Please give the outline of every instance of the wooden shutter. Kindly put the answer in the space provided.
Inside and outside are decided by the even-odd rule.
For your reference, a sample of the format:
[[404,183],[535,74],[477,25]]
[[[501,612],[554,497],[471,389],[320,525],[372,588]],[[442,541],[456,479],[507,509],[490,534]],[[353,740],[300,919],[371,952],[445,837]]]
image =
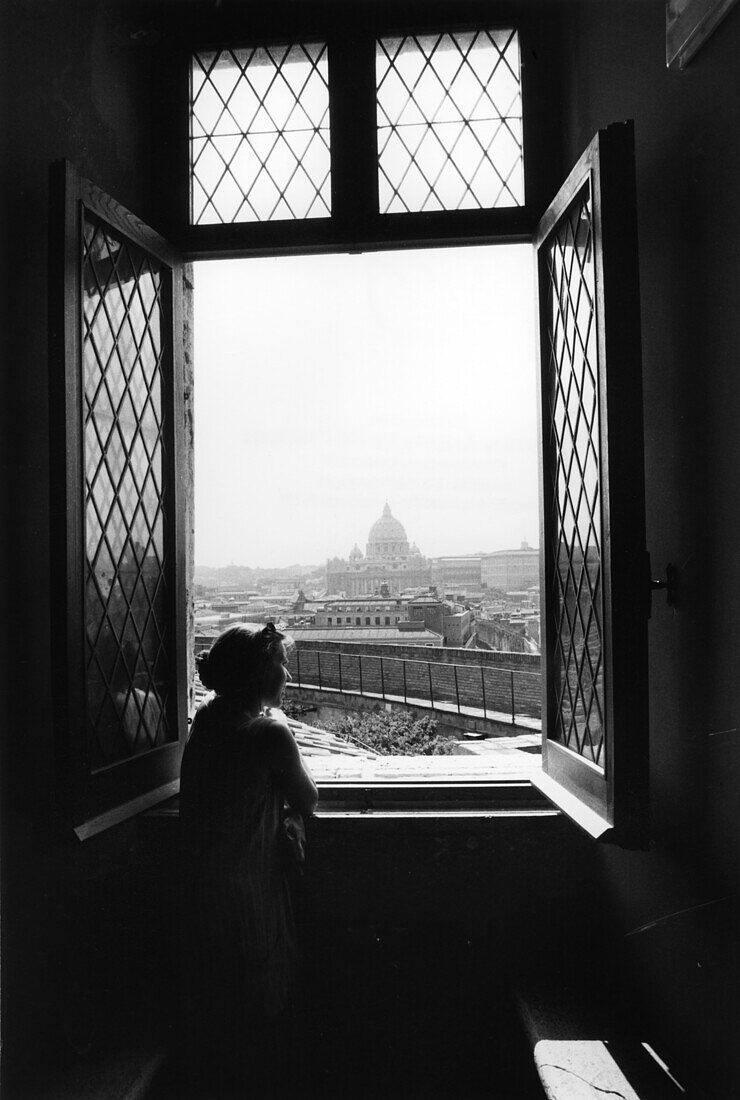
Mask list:
[[61,804],[82,839],[176,792],[181,754],[187,727],[186,697],[184,504],[178,474],[183,470],[182,264],[168,243],[66,163],[52,167],[51,260],[51,347],[52,499],[56,745]]
[[644,843],[647,796],[647,617],[649,613],[649,580],[646,568],[639,298],[633,125],[622,122],[597,133],[541,220],[535,239],[539,291],[541,488],[544,694],[543,707],[543,762],[540,789],[594,836],[605,836],[627,845]]

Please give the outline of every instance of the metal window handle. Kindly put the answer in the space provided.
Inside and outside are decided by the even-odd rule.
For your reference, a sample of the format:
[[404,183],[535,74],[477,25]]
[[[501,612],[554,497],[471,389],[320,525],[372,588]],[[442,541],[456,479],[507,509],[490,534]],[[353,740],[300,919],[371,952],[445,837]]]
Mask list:
[[666,595],[666,602],[669,607],[675,607],[677,595],[677,569],[672,563],[668,563],[665,568],[666,576],[664,580],[653,578],[650,563],[650,555],[646,554],[647,562],[649,583],[648,594],[648,618],[650,617],[652,609],[652,591],[665,591]]

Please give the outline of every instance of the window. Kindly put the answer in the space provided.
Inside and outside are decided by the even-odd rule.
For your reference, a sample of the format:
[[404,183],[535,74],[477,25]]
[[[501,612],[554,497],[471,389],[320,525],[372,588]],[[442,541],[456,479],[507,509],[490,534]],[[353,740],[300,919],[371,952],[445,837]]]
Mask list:
[[169,245],[67,165],[57,164],[53,175],[55,250],[52,259],[52,306],[57,321],[52,349],[54,359],[55,469],[57,499],[67,502],[57,520],[55,561],[57,590],[66,593],[66,604],[58,606],[55,636],[58,640],[56,678],[58,755],[69,816],[83,838],[175,792],[186,723],[185,596],[185,502],[179,495],[177,471],[183,462],[182,439],[174,427],[184,417],[181,342],[181,264]]
[[[249,47],[220,43],[205,51],[194,44],[188,67],[191,116],[180,163],[190,163],[174,219],[179,247],[189,259],[536,239],[541,278],[544,563],[543,640],[548,662],[542,788],[578,818],[580,806],[618,835],[637,819],[645,772],[644,522],[640,514],[639,394],[634,216],[629,209],[632,163],[624,132],[601,135],[537,229],[533,212],[544,208],[540,168],[548,150],[530,142],[531,69],[520,73],[519,52],[526,54],[527,27],[438,32],[422,26],[395,33],[370,21],[366,28],[322,38],[271,34]],[[93,832],[107,814],[122,816],[172,790],[186,727],[185,609],[186,505],[177,495],[185,466],[179,260],[173,250],[100,192],[69,174],[54,213],[68,227],[55,272],[59,283],[83,268],[87,239],[90,273],[99,274],[94,232],[102,230],[108,266],[117,270],[117,285],[77,281],[57,303],[58,355],[69,369],[58,399],[57,447],[68,507],[60,525],[58,569],[68,599],[59,618],[59,756],[79,826]],[[150,318],[143,331],[127,318],[105,335],[85,336],[84,293],[91,311],[108,293]],[[142,337],[153,344],[153,325],[160,325],[159,382],[134,393]],[[91,380],[89,434],[83,421],[85,368],[118,371],[104,346],[111,337],[119,358],[121,393]],[[583,287],[591,290],[596,338],[581,321]],[[597,305],[616,296],[619,323]],[[93,741],[113,714],[113,738]],[[124,673],[124,701],[116,701],[118,673]],[[584,373],[586,359],[599,383],[593,387]],[[152,302],[147,280],[164,288]],[[105,468],[112,489],[95,480]],[[581,350],[595,346],[598,366]],[[123,734],[130,720],[135,731],[129,742]],[[300,98],[310,85],[311,109]],[[96,360],[84,360],[85,339]],[[148,418],[162,415],[153,434]]]
[[[623,843],[639,842],[644,836],[647,780],[646,599],[650,596],[645,552],[639,314],[633,142],[632,125],[624,123],[597,134],[541,221],[535,240],[539,266],[541,350],[541,429],[544,448],[543,519],[545,531],[543,645],[546,661],[542,788],[596,836],[615,828]],[[605,291],[619,302],[618,313],[601,306],[599,295]]]
[[[272,32],[249,44],[224,41],[204,48],[194,42],[189,62],[188,179],[180,200],[183,223],[182,246],[188,256],[252,254],[264,249],[384,247],[435,240],[523,238],[532,231],[531,212],[543,198],[537,174],[546,146],[526,148],[527,77],[537,86],[539,71],[523,72],[519,61],[528,34],[538,22],[516,28],[481,25],[433,33],[421,26],[390,35],[373,14],[360,31],[353,12],[332,13],[333,34],[322,37],[286,35],[278,14]],[[446,220],[427,221],[429,216],[446,215]]]
[[418,35],[379,39],[376,52],[379,194],[380,212],[385,213],[523,205],[524,195],[521,87],[518,36],[514,30],[485,31]]
[[[230,560],[254,565],[258,560],[321,562],[370,539],[368,529],[381,511],[389,479],[405,486],[403,511],[392,498],[393,513],[406,524],[408,537],[418,540],[423,522],[422,550],[440,536],[478,546],[477,530],[495,537],[494,519],[480,504],[482,497],[499,500],[498,512],[515,510],[511,537],[519,537],[521,517],[526,514],[528,531],[538,528],[536,404],[532,251],[526,244],[509,247],[398,251],[359,256],[298,256],[257,263],[247,260],[195,264],[196,529],[196,563]],[[489,429],[460,449],[458,432],[445,432],[450,417],[444,387],[455,357],[457,382],[486,402]],[[351,415],[358,396],[345,382],[348,357],[354,354],[355,333],[368,326],[367,302],[379,338],[365,353],[379,383],[365,400],[363,424]],[[503,710],[511,723],[510,673],[467,676],[459,669],[460,706],[482,708],[484,689],[489,713]],[[264,407],[280,407],[287,423],[300,421],[304,427],[286,448],[267,419],[251,426],[248,439],[239,429],[243,394],[254,400],[256,386]],[[378,500],[377,511],[366,511],[354,500],[332,519],[331,478],[339,455],[346,485],[353,486],[361,477]],[[363,684],[368,693],[403,696],[403,666],[388,660],[382,667],[362,661]],[[268,494],[255,478],[226,486],[214,471],[251,469],[274,450]],[[431,688],[436,702],[457,707],[454,669],[431,667]],[[414,424],[419,390],[418,362],[425,363],[427,425],[413,430],[413,445],[394,425]],[[426,662],[406,666],[409,697],[431,691]],[[322,685],[339,688],[338,658],[326,646],[320,660]],[[246,339],[257,362],[271,356],[269,379],[239,366]],[[345,649],[341,654],[341,685],[359,689],[359,671]],[[455,758],[436,754],[427,770],[447,773],[462,767],[462,743]],[[479,340],[477,323],[482,311],[488,310],[488,329],[498,332],[493,353]],[[466,772],[486,768],[486,779],[492,778],[491,755],[465,753]],[[321,431],[327,398],[332,401],[337,423],[328,449]],[[302,651],[299,676],[309,686],[320,671]],[[289,302],[293,324],[277,346],[272,338]],[[377,613],[376,633],[394,605],[369,599],[367,610]],[[337,315],[329,333],[322,323],[322,302],[332,301]],[[529,677],[515,674],[516,713],[525,705],[519,689]],[[399,329],[392,347],[385,347],[381,335],[390,325]],[[432,470],[436,472],[435,504],[426,498]],[[473,468],[487,471],[462,495]],[[379,416],[387,427],[380,448],[376,434]],[[228,505],[236,490],[240,495],[239,515]],[[263,519],[261,534],[248,519],[256,513]],[[409,773],[423,762],[413,759],[400,765]],[[440,302],[455,302],[441,321]],[[533,682],[539,685],[539,659],[534,658]],[[223,502],[217,514],[212,502],[223,489]],[[307,575],[298,585],[310,594],[312,583]],[[353,512],[360,516],[359,527],[347,523]],[[537,764],[535,756],[522,754],[519,760]],[[396,401],[386,400],[391,387]],[[437,480],[447,470],[447,483]]]
[[190,134],[191,224],[226,223],[327,217],[331,212],[328,68],[326,46],[322,42],[196,52],[191,63]]

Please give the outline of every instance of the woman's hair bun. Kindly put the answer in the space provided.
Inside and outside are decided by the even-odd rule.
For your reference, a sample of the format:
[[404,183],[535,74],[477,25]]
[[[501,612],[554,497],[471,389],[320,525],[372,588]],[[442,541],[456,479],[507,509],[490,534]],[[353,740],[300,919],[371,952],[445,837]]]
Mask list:
[[208,690],[212,690],[212,684],[209,677],[210,655],[210,650],[206,650],[196,655],[195,661],[198,675],[203,686]]

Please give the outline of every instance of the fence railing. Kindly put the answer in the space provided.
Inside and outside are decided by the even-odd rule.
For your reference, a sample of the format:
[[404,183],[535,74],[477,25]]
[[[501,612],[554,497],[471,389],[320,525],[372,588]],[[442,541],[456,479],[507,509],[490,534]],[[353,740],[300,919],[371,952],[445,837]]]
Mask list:
[[507,716],[514,725],[518,718],[541,719],[540,673],[535,671],[499,668],[485,665],[444,663],[419,659],[296,648],[291,655],[291,673],[295,686],[379,697],[384,700],[424,705],[445,710],[451,706],[459,713],[479,713],[485,718]]

